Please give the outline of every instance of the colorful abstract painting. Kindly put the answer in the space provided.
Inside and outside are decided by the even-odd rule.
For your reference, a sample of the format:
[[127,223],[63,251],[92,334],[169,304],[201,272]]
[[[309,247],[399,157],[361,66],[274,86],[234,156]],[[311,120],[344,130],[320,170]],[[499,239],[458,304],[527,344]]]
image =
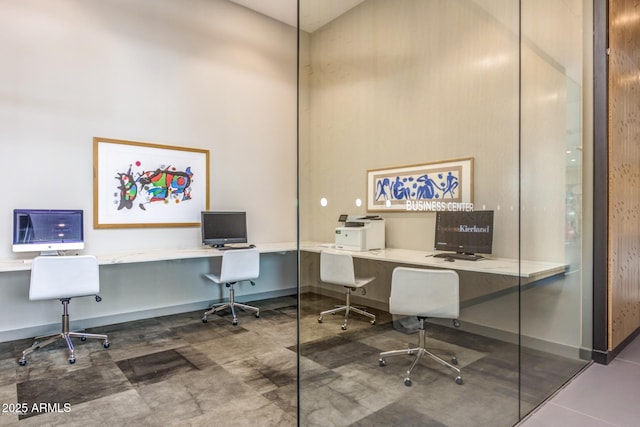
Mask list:
[[94,228],[169,226],[199,226],[200,212],[209,208],[208,176],[209,152],[205,150],[94,137]]
[[450,210],[473,210],[473,157],[439,162],[372,170],[367,171],[367,207],[369,211],[427,211]]

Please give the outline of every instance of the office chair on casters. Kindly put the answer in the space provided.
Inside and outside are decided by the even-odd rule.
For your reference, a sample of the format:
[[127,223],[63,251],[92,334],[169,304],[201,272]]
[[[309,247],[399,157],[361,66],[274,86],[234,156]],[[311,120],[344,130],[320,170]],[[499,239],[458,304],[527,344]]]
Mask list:
[[362,289],[364,295],[366,292],[364,286],[373,281],[375,277],[360,278],[355,276],[354,265],[352,257],[350,254],[322,251],[320,255],[320,271],[321,281],[330,284],[343,286],[346,290],[346,304],[335,308],[321,312],[318,319],[319,324],[323,322],[323,316],[327,314],[334,314],[341,311],[345,311],[344,323],[341,325],[342,330],[346,330],[350,312],[355,312],[371,319],[370,324],[375,326],[376,316],[366,311],[351,305],[350,298],[352,290]]
[[423,354],[451,369],[457,373],[455,380],[457,384],[463,384],[460,369],[455,366],[458,362],[456,356],[451,357],[451,364],[437,356],[425,348],[425,330],[424,323],[426,318],[442,318],[453,319],[455,327],[460,326],[456,319],[459,315],[459,277],[455,271],[447,270],[435,270],[401,267],[395,267],[392,276],[391,293],[389,301],[389,312],[393,314],[417,316],[420,325],[419,330],[419,343],[417,347],[380,353],[379,366],[386,366],[386,357],[405,355],[416,355],[407,372],[404,380],[405,386],[411,386],[411,373]]
[[232,324],[237,326],[236,306],[242,310],[250,310],[255,312],[255,317],[259,319],[259,308],[236,302],[235,301],[234,284],[243,281],[250,281],[251,285],[255,285],[253,280],[259,278],[259,263],[260,257],[258,249],[254,248],[247,249],[237,249],[229,250],[223,253],[220,274],[205,274],[206,278],[218,284],[223,284],[230,289],[229,301],[226,303],[216,304],[209,310],[205,312],[201,322],[207,323],[207,317],[224,309],[229,308],[233,317]]
[[83,255],[81,256],[38,256],[32,260],[29,294],[29,300],[59,299],[63,305],[62,324],[62,330],[60,334],[51,337],[42,342],[39,337],[35,339],[33,345],[22,352],[22,356],[18,361],[21,366],[27,365],[26,356],[38,349],[51,344],[61,338],[65,340],[69,351],[68,363],[73,364],[76,360],[75,351],[70,337],[80,337],[83,342],[88,338],[103,339],[103,348],[109,348],[110,344],[107,335],[69,331],[69,316],[68,305],[72,297],[85,296],[95,296],[97,303],[102,299],[97,295],[100,289],[98,261],[94,256]]

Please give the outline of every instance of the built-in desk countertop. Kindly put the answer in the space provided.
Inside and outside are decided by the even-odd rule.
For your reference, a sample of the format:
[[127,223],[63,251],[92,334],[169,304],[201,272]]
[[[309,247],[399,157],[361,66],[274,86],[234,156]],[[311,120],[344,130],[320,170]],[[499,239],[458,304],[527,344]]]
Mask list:
[[[466,304],[475,304],[505,292],[511,292],[517,289],[535,283],[539,285],[541,280],[556,276],[560,278],[566,271],[567,267],[564,263],[544,262],[499,258],[489,256],[479,261],[456,260],[452,262],[432,256],[437,252],[430,251],[414,250],[391,248],[359,252],[333,249],[333,245],[316,242],[301,242],[300,251],[308,253],[318,253],[326,249],[351,254],[354,259],[364,260],[375,263],[370,266],[362,266],[363,276],[375,276],[380,279],[378,289],[372,289],[368,298],[373,299],[385,305],[389,295],[392,270],[397,265],[403,265],[421,268],[435,268],[453,270],[458,272],[460,276],[460,302]],[[313,286],[318,285],[317,271],[311,270],[306,272],[311,277],[306,277],[306,282]]]
[[[560,263],[544,262],[488,257],[479,261],[471,261],[457,260],[453,262],[446,261],[442,258],[433,258],[434,252],[392,248],[384,249],[360,252],[352,251],[341,251],[350,254],[355,258],[428,267],[444,268],[454,270],[493,274],[505,276],[518,276],[531,282],[555,275],[564,273],[567,265]],[[204,246],[196,248],[155,251],[139,251],[97,255],[99,265],[105,265],[152,262],[170,260],[204,258],[221,256],[225,252],[212,248]],[[282,243],[259,243],[255,245],[261,253],[273,253],[295,251],[298,247],[295,241]],[[30,270],[31,264],[28,260],[2,260],[0,264],[0,272],[21,271]],[[318,242],[301,242],[299,247],[301,251],[318,253],[322,250],[331,248],[331,245]]]
[[[98,254],[97,257],[99,265],[108,265],[162,261],[185,259],[207,258],[221,256],[224,252],[217,249],[206,246],[195,248],[152,251],[154,250],[145,251],[120,252],[109,254]],[[296,242],[288,242],[284,243],[265,243],[255,244],[260,253],[275,253],[293,251],[297,249]],[[30,270],[31,266],[31,260],[2,260],[0,263],[0,272],[21,271]]]
[[[511,292],[516,289],[553,276],[561,276],[567,268],[561,263],[522,261],[489,257],[479,261],[471,261],[457,260],[453,262],[446,261],[442,258],[433,258],[433,252],[427,251],[390,248],[363,252],[343,251],[364,263],[359,267],[378,277],[378,284],[370,290],[368,304],[384,309],[388,300],[392,271],[396,265],[404,265],[427,268],[438,268],[454,270],[460,274],[460,303],[472,304],[487,298],[492,298],[502,292]],[[184,249],[152,250],[143,250],[105,254],[96,254],[101,268],[113,266],[180,260],[201,259],[220,257],[225,252],[204,246]],[[273,255],[290,253],[299,249],[303,258],[299,286],[312,288],[320,286],[317,255],[324,249],[332,249],[331,245],[318,242],[286,242],[284,243],[255,243],[260,253]],[[0,273],[23,272],[28,273],[31,268],[31,260],[0,260]],[[279,277],[269,285],[278,292],[285,282],[289,292],[296,285],[295,272],[284,281]],[[133,296],[129,303],[133,310],[148,303],[144,296]],[[185,294],[184,303],[190,303],[194,293],[200,292],[194,287]],[[162,304],[176,305],[176,299],[172,296],[169,302],[158,303],[164,311]],[[13,278],[6,283],[14,283],[23,282],[23,278]],[[265,278],[267,284],[271,279]],[[17,306],[23,303],[16,301]],[[205,298],[199,295],[195,298]]]
[[[391,248],[376,250],[362,252],[334,250],[338,252],[349,253],[355,258],[412,265],[422,267],[431,267],[463,271],[520,277],[526,280],[522,281],[528,283],[556,275],[565,273],[567,265],[562,263],[531,261],[514,259],[496,258],[489,256],[483,259],[476,261],[455,260],[454,262],[447,261],[443,258],[434,258],[433,255],[437,252]],[[333,245],[314,242],[302,242],[300,246],[301,251],[314,252],[319,252],[324,249],[330,249]]]

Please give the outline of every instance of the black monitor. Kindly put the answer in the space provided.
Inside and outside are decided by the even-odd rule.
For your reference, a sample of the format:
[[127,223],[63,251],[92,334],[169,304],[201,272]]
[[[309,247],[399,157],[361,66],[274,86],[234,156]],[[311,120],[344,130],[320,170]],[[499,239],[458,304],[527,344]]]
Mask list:
[[493,226],[494,211],[439,211],[436,215],[435,238],[435,249],[438,250],[455,252],[459,254],[473,254],[477,253],[492,254]]
[[40,252],[46,255],[55,254],[59,251],[70,250],[80,250],[84,248],[83,222],[83,210],[18,209],[14,209],[13,214],[13,228],[12,251],[17,252]]
[[201,214],[201,224],[202,244],[214,247],[221,247],[226,244],[241,243],[247,243],[246,212],[221,212],[203,211]]

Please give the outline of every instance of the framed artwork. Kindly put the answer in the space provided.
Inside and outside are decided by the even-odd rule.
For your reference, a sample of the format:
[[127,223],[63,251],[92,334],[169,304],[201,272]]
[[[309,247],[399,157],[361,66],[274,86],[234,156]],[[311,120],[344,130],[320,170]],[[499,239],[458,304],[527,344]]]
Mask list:
[[367,171],[367,210],[372,211],[427,211],[450,210],[473,210],[473,158],[463,158],[438,162],[371,170]]
[[94,228],[172,227],[200,226],[200,212],[209,209],[209,151],[207,150],[94,137]]

